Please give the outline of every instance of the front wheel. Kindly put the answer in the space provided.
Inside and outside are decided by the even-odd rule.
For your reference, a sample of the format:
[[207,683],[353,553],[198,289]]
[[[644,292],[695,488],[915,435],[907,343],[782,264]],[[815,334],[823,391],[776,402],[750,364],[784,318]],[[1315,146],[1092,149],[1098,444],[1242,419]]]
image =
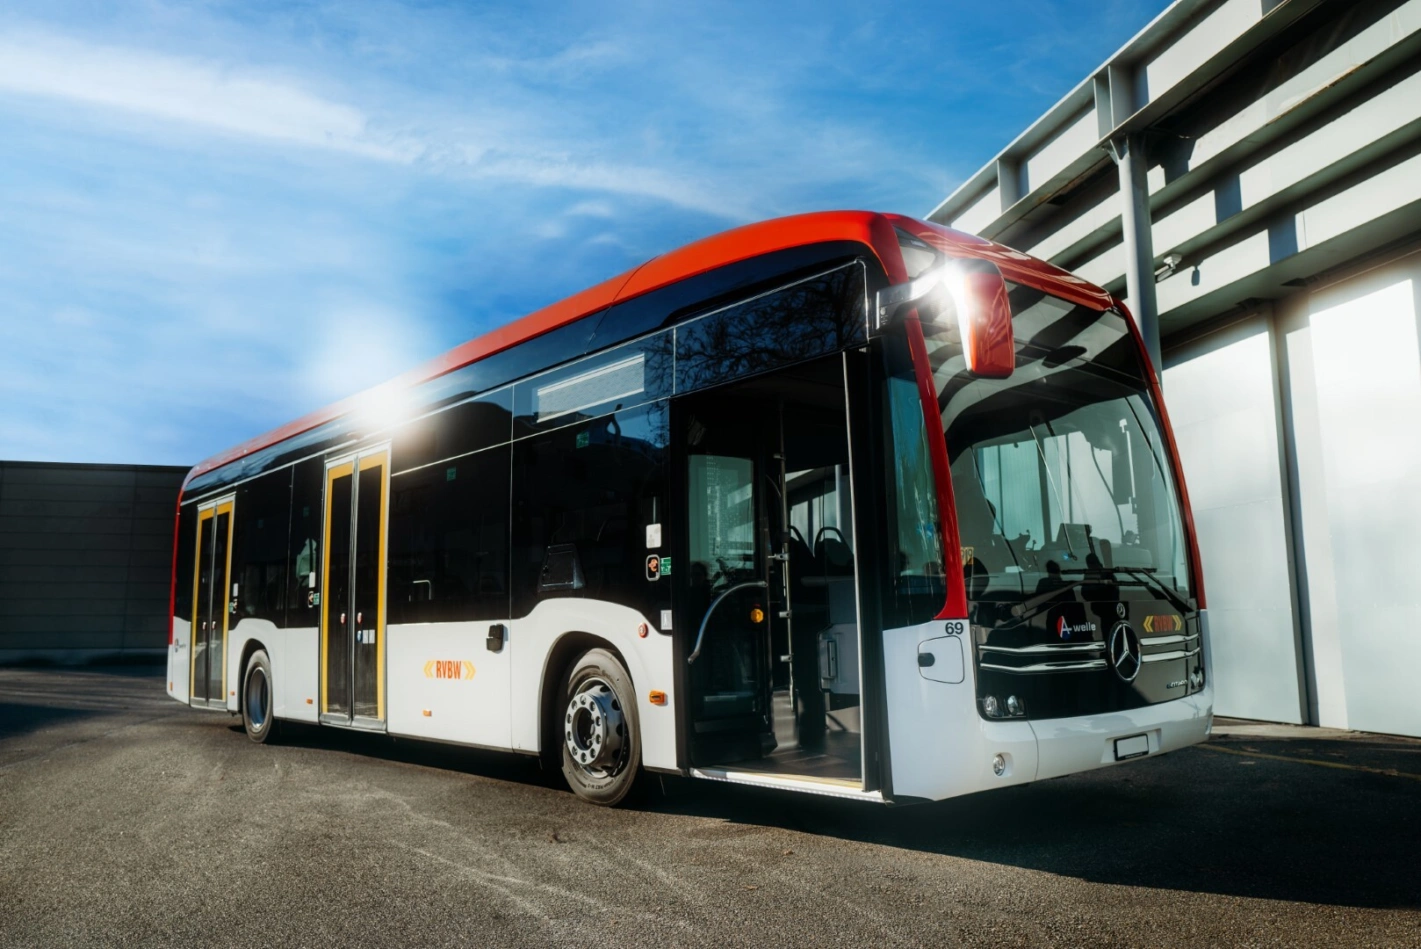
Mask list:
[[241,695],[241,708],[244,726],[248,736],[253,742],[264,743],[272,741],[276,734],[277,724],[273,714],[274,707],[271,668],[268,654],[263,650],[258,650],[250,657],[244,674]]
[[584,800],[603,806],[614,806],[623,802],[631,791],[640,772],[641,754],[635,696],[629,674],[613,654],[603,649],[591,649],[574,663],[563,687],[561,707],[562,771],[571,789]]

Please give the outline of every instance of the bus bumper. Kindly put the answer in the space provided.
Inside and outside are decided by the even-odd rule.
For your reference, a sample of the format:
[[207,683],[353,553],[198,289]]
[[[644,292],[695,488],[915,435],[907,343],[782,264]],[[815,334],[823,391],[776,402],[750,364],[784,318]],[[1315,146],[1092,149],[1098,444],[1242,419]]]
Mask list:
[[[1138,757],[1150,757],[1206,740],[1212,727],[1213,689],[1208,639],[1205,632],[1206,679],[1204,688],[1193,695],[1141,708],[1059,719],[984,719],[978,711],[968,644],[955,642],[963,637],[944,635],[944,622],[936,621],[922,625],[884,631],[884,648],[889,757],[887,798],[896,802],[935,800],[1098,768]],[[962,657],[961,674],[944,681],[924,677],[917,656],[928,647],[949,655],[955,648]]]

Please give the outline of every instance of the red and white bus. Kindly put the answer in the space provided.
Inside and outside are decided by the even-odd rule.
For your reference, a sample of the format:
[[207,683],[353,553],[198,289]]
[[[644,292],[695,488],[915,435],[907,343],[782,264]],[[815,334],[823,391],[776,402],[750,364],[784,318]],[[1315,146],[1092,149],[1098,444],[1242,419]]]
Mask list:
[[543,756],[585,800],[616,805],[645,771],[885,802],[930,801],[1156,755],[1204,740],[1212,724],[1212,675],[1197,543],[1160,389],[1129,313],[1108,293],[1045,263],[987,241],[894,214],[831,212],[767,221],[696,242],[463,345],[406,376],[245,443],[194,468],[181,491],[177,525],[168,693],[182,703],[241,714],[251,739],[268,742],[285,719]]

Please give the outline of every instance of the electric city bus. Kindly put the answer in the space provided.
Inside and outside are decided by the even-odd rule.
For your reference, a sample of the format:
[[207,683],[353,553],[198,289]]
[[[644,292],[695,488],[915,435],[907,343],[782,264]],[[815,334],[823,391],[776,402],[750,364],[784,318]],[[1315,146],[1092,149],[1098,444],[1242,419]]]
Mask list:
[[269,742],[285,720],[539,755],[586,801],[620,803],[642,773],[656,772],[889,803],[935,800],[1157,755],[1204,740],[1212,725],[1212,674],[1197,540],[1159,385],[1131,316],[1109,293],[1050,265],[988,241],[894,214],[830,211],[754,224],[697,242],[469,342],[405,376],[213,457],[187,475],[177,510],[168,693],[181,703],[240,714],[251,740]]

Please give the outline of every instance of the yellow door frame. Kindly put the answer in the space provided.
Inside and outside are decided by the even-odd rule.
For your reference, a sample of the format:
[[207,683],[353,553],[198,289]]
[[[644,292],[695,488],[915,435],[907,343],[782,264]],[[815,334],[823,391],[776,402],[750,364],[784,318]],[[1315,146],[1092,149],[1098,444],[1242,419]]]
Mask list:
[[[203,606],[198,600],[202,567],[202,542],[204,528],[210,520],[215,531],[218,516],[227,514],[225,553],[222,577],[220,604],[222,631],[219,653],[222,673],[221,698],[225,706],[227,695],[227,669],[226,656],[231,600],[231,569],[234,526],[235,494],[199,504],[193,586],[193,618],[189,635],[190,670],[189,681],[189,703],[195,696],[196,681],[195,670],[195,643],[198,622]],[[214,617],[214,630],[208,630],[205,652],[210,653],[212,645],[210,634],[215,631],[216,622]],[[213,700],[209,696],[204,700],[209,703]],[[215,547],[216,538],[214,533],[213,542]]]
[[[388,443],[327,461],[324,488],[320,590],[320,715],[328,715],[328,676],[329,614],[326,596],[330,566],[332,485],[335,479],[346,476],[352,477],[351,503],[353,511],[358,509],[359,473],[377,467],[382,468],[380,512],[378,516],[376,648],[377,668],[377,720],[385,722],[385,626],[388,555],[388,518],[390,486],[390,448]],[[350,540],[350,559],[352,572],[354,563],[354,549],[358,539],[353,531]],[[354,698],[352,694],[349,718],[354,719]]]
[[[320,645],[319,652],[320,674],[320,715],[328,714],[328,663],[329,607],[328,600],[330,568],[332,484],[339,477],[354,475],[354,457],[344,462],[327,463],[324,487],[322,540],[319,609],[320,607]],[[352,485],[352,500],[354,497],[354,485]]]

